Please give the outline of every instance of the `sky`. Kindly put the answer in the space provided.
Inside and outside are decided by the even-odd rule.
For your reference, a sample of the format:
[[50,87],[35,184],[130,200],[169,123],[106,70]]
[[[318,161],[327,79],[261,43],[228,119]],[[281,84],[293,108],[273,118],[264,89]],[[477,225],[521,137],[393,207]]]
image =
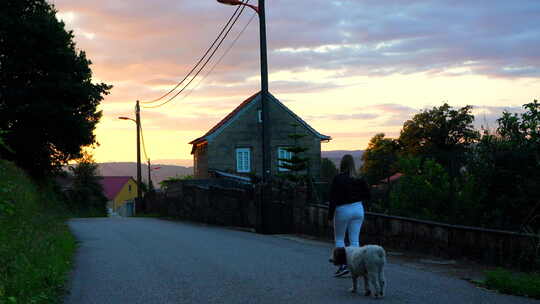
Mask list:
[[[440,106],[446,102],[455,108],[472,105],[476,126],[496,127],[495,121],[503,111],[520,112],[522,105],[540,98],[540,0],[478,0],[474,1],[440,0],[266,0],[266,19],[270,92],[320,133],[331,136],[332,140],[321,145],[322,150],[365,150],[370,138],[381,131],[388,137],[397,138],[404,122],[420,111]],[[258,19],[252,9],[246,9],[208,65],[181,95],[161,107],[146,108],[160,103],[147,103],[165,94],[186,76],[214,40],[236,8],[210,0],[136,0],[124,1],[94,0],[50,0],[58,10],[57,17],[65,22],[67,30],[73,30],[78,50],[83,50],[92,62],[93,82],[103,82],[115,86],[98,107],[104,114],[96,130],[99,146],[93,152],[97,162],[135,161],[136,131],[134,122],[117,119],[120,115],[134,118],[135,100],[142,101],[141,117],[146,153],[152,162],[192,165],[190,141],[204,134],[245,99],[260,90],[259,32]]]

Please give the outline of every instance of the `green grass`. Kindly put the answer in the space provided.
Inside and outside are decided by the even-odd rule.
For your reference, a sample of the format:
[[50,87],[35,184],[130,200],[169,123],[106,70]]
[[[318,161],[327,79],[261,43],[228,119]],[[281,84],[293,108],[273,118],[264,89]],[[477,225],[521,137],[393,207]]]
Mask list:
[[522,296],[526,296],[537,299],[540,299],[540,273],[522,273],[518,274],[502,269],[496,269],[498,270],[486,271],[486,280],[482,283],[487,288],[496,290],[503,293]]
[[75,240],[66,224],[66,213],[62,203],[57,199],[51,186],[38,186],[21,171],[12,164],[0,159],[0,304],[9,303],[61,303],[68,272],[72,266],[72,261],[76,246]]

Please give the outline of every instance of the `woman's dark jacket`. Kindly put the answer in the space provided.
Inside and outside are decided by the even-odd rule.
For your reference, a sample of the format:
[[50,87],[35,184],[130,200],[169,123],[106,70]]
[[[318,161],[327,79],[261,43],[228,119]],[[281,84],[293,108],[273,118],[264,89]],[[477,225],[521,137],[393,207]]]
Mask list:
[[371,196],[369,186],[363,178],[354,178],[345,173],[339,173],[333,180],[330,191],[329,207],[328,216],[328,220],[332,220],[337,206],[353,203],[355,202],[368,200]]

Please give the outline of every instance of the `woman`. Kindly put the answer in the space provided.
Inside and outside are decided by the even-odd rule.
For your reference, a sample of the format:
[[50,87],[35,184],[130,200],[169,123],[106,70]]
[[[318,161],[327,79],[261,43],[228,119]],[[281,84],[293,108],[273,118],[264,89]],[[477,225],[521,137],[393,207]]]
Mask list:
[[[330,227],[333,219],[335,242],[335,247],[345,247],[345,232],[348,231],[350,246],[359,247],[359,237],[361,228],[364,218],[364,209],[362,201],[370,198],[369,188],[367,184],[363,179],[355,178],[355,169],[354,160],[352,156],[348,154],[343,156],[340,165],[340,173],[334,178],[331,186],[328,219]],[[341,265],[336,272],[336,277],[344,275],[348,273],[346,265]]]

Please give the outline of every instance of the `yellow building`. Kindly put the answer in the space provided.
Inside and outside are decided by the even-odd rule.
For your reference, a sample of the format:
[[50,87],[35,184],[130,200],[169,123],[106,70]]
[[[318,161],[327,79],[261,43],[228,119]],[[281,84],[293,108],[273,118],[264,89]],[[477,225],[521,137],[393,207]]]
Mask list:
[[135,180],[130,176],[102,176],[101,182],[105,194],[108,199],[107,207],[111,209],[113,213],[120,209],[125,208],[126,203],[132,203],[137,196],[137,184]]

